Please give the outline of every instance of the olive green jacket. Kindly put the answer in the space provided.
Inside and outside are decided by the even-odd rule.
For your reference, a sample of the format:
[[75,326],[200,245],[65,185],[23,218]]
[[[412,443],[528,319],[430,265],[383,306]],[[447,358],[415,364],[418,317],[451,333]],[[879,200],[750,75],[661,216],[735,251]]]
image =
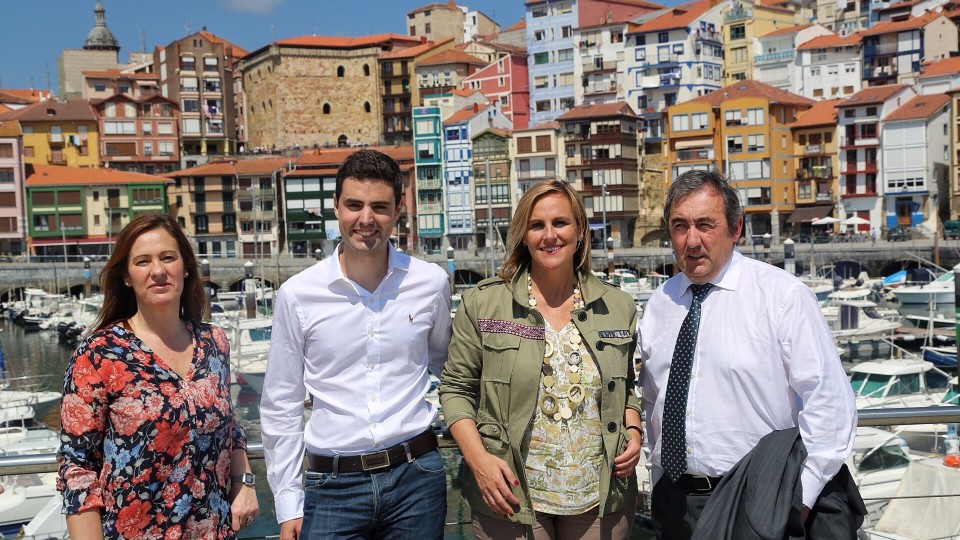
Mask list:
[[[481,281],[477,287],[466,292],[453,321],[453,335],[438,391],[445,420],[448,426],[462,419],[474,420],[487,451],[507,462],[520,484],[511,488],[520,502],[520,509],[510,520],[531,525],[535,520],[525,475],[521,443],[538,405],[541,370],[545,349],[545,323],[541,314],[528,306],[527,271],[524,267],[508,282],[496,277]],[[601,472],[599,512],[601,516],[632,506],[637,494],[636,474],[622,480],[613,476],[614,457],[623,451],[630,436],[622,423],[626,407],[641,411],[634,390],[633,356],[636,344],[637,309],[630,295],[604,283],[591,274],[582,274],[579,279],[585,308],[573,310],[572,319],[598,364],[602,387],[600,411],[605,464]],[[484,502],[472,473],[465,474],[462,492],[474,512],[498,518]]]

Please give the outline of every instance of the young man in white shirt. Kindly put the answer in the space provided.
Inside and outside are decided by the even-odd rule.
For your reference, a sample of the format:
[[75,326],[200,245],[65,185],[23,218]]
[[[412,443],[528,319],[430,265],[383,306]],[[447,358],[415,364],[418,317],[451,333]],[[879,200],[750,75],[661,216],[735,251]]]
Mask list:
[[[644,440],[652,465],[652,520],[658,539],[688,539],[717,482],[769,432],[798,426],[808,454],[800,474],[804,521],[827,482],[836,474],[853,449],[857,415],[853,393],[814,295],[799,279],[769,264],[746,258],[734,250],[744,221],[737,191],[716,171],[695,170],[682,174],[670,185],[665,206],[665,220],[681,274],[674,276],[650,296],[638,332],[642,363],[642,397],[646,430]],[[681,330],[692,313],[695,339]],[[679,401],[666,396],[676,388]]]
[[[342,239],[334,254],[283,283],[276,294],[271,345],[260,412],[268,478],[274,497],[282,539],[315,538],[441,538],[446,510],[446,479],[431,426],[438,411],[423,398],[429,389],[428,370],[440,374],[450,339],[450,291],[446,273],[437,265],[414,259],[395,250],[388,240],[399,215],[403,185],[397,162],[381,152],[364,149],[346,158],[337,174],[334,207]],[[312,415],[303,427],[304,395],[313,400]],[[301,472],[304,456],[307,464],[305,487]]]

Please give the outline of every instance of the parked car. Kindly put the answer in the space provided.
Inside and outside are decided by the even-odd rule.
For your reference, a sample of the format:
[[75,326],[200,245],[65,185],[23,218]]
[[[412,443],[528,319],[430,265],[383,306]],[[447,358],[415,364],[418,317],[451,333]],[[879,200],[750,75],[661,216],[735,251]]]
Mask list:
[[898,226],[889,229],[886,234],[886,241],[904,241],[909,240],[913,237],[911,231],[908,227]]
[[944,222],[943,227],[943,235],[944,239],[953,239],[960,238],[960,221],[956,220],[952,220]]

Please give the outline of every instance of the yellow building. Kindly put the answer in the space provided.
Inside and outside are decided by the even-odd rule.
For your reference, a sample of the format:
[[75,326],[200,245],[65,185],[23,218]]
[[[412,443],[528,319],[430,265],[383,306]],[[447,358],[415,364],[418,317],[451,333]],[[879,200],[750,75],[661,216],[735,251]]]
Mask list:
[[733,84],[696,99],[668,108],[668,133],[666,157],[667,170],[671,181],[687,170],[716,168],[721,171],[739,192],[744,211],[744,235],[747,239],[769,233],[777,240],[786,219],[795,209],[795,161],[791,126],[802,112],[810,108],[815,101],[748,79]]
[[[818,102],[811,108],[802,114],[792,127],[796,170],[795,193],[796,208],[786,222],[792,233],[812,232],[812,220],[829,216],[840,218],[840,213],[835,211],[838,200],[838,140],[836,136],[837,126],[837,105],[844,99],[832,99]],[[820,232],[828,232],[824,229]]]
[[0,120],[13,120],[18,122],[22,133],[24,163],[36,165],[60,165],[82,168],[99,168],[99,153],[97,119],[87,101],[80,99],[71,99],[66,101],[52,100],[42,101],[23,108],[0,114]]
[[781,4],[766,4],[757,0],[732,2],[723,9],[724,63],[725,63],[724,84],[728,85],[740,80],[752,78],[754,56],[765,52],[754,50],[754,40],[775,30],[792,26],[798,23],[796,11]]

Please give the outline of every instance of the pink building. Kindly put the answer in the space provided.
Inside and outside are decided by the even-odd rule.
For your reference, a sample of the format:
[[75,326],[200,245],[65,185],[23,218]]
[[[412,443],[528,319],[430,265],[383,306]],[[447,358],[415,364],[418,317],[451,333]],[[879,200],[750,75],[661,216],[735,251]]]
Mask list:
[[512,122],[515,129],[526,129],[529,125],[530,115],[529,98],[529,83],[526,50],[504,45],[486,44],[498,49],[498,59],[464,79],[461,86],[465,89],[478,90],[486,97]]
[[137,99],[125,94],[116,94],[108,98],[91,101],[99,125],[101,166],[121,170],[151,174],[169,173],[179,169],[179,134],[180,110],[177,103],[158,94],[149,94]]

